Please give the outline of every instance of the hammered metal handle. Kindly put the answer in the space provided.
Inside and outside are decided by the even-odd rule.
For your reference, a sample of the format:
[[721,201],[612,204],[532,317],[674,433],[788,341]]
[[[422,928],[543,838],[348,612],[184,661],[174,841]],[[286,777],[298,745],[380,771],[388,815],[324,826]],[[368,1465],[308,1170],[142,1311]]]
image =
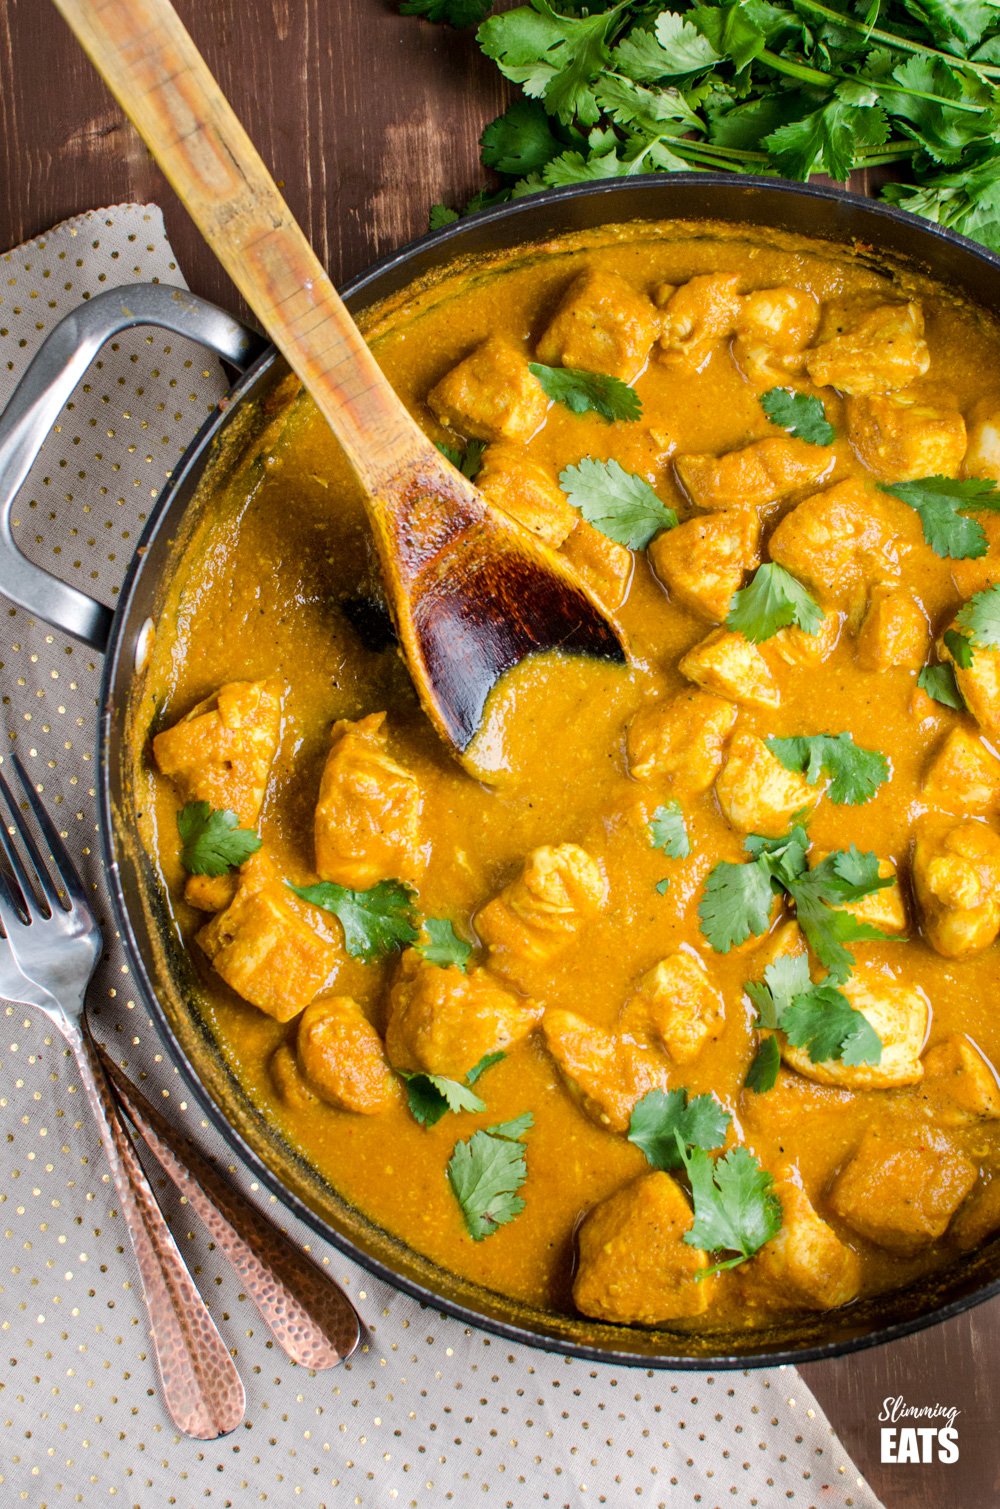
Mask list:
[[231,1357],[183,1261],[124,1128],[96,1047],[88,1034],[69,1021],[64,1030],[75,1057],[86,1096],[96,1121],[138,1264],[151,1325],[151,1338],[157,1359],[165,1404],[176,1426],[190,1436],[209,1441],[234,1430],[246,1412],[244,1387]]
[[101,1052],[104,1066],[123,1109],[158,1162],[191,1206],[240,1277],[246,1291],[281,1347],[293,1361],[317,1371],[334,1367],[351,1355],[360,1340],[360,1321],[344,1291],[226,1181],[199,1149],[146,1100],[106,1053]]

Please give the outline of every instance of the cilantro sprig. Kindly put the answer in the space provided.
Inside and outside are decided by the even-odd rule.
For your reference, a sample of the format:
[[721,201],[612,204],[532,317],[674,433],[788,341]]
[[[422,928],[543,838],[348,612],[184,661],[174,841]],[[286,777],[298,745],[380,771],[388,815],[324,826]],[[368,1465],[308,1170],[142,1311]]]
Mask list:
[[939,557],[953,559],[975,559],[987,554],[988,540],[982,525],[976,520],[967,518],[961,509],[1000,510],[1000,495],[994,481],[974,478],[962,480],[934,476],[926,478],[890,484],[880,484],[880,490],[893,496],[912,507],[920,518],[925,540]]
[[422,923],[422,935],[413,945],[427,962],[442,967],[454,966],[465,973],[472,950],[472,945],[458,935],[449,919],[425,918]]
[[881,785],[890,779],[890,762],[880,751],[867,749],[855,744],[851,733],[843,732],[837,735],[824,734],[783,738],[769,737],[765,742],[770,751],[786,769],[803,775],[808,784],[815,786],[823,774],[831,778],[827,795],[835,804],[860,805],[871,799]]
[[533,1124],[532,1114],[526,1113],[512,1121],[476,1131],[469,1140],[457,1142],[447,1166],[448,1180],[461,1209],[468,1232],[476,1242],[482,1240],[515,1218],[524,1208],[525,1202],[518,1192],[527,1178],[526,1151],[521,1141]]
[[757,1094],[766,1093],[773,1089],[777,1081],[781,1061],[778,1040],[773,1036],[761,1038],[754,1058],[749,1067],[744,1082],[745,1088]]
[[627,471],[614,459],[605,461],[587,457],[561,471],[559,480],[570,504],[580,512],[584,519],[612,540],[636,550],[644,549],[659,531],[673,528],[677,523],[676,512],[664,504],[652,487],[641,477]]
[[475,480],[481,470],[486,443],[477,439],[469,439],[462,449],[442,442],[435,442],[436,447],[468,480]]
[[[960,629],[966,631],[972,644],[981,648],[1000,648],[1000,584],[993,583],[969,599],[956,615],[956,622]],[[972,660],[971,652],[965,660],[957,654],[953,645],[953,630],[945,633],[945,641],[960,666],[968,668]]]
[[763,643],[784,628],[795,625],[810,635],[816,634],[824,621],[822,609],[805,587],[779,563],[767,563],[758,568],[749,584],[734,594],[726,620],[726,626],[741,633],[753,643]]
[[787,431],[790,436],[818,446],[828,446],[836,439],[836,431],[826,417],[825,408],[819,398],[786,388],[776,387],[765,392],[759,396],[760,405],[771,422]]
[[877,1064],[881,1061],[882,1041],[863,1013],[854,1008],[841,990],[827,980],[813,983],[806,954],[780,957],[765,968],[763,981],[747,981],[745,990],[757,1009],[760,1023],[763,1027],[782,1031],[793,1046],[805,1048],[812,1062],[841,1061],[847,1065]]
[[415,942],[419,935],[415,918],[415,897],[411,888],[398,881],[385,880],[366,890],[357,891],[327,881],[303,887],[289,886],[291,890],[304,901],[336,915],[342,926],[347,952],[367,963],[378,960],[398,948]]
[[964,712],[966,705],[958,686],[952,666],[947,664],[925,666],[918,675],[917,684],[930,698],[944,706]]
[[399,1071],[405,1083],[409,1108],[415,1119],[422,1125],[429,1127],[437,1124],[448,1111],[455,1113],[485,1111],[486,1105],[471,1089],[486,1070],[503,1059],[505,1055],[501,1050],[484,1055],[466,1074],[463,1083],[443,1076],[422,1072]]
[[529,363],[529,368],[549,398],[577,414],[593,411],[609,422],[638,420],[642,413],[642,402],[637,393],[623,381],[611,375],[564,367],[553,367],[538,363]]
[[883,938],[884,934],[843,907],[895,882],[893,876],[880,876],[878,856],[854,848],[833,851],[811,869],[807,865],[808,834],[798,825],[779,840],[750,835],[744,845],[751,857],[746,863],[719,862],[707,876],[698,910],[703,935],[716,951],[725,953],[767,930],[776,896],[783,894],[794,904],[797,920],[812,951],[829,972],[830,983],[843,983],[855,963],[846,943]]
[[[905,181],[886,185],[882,197],[1000,250],[1000,131],[994,89],[1000,74],[1000,12],[989,0],[879,0],[847,6],[840,0],[728,0],[660,11],[639,1],[594,7],[534,1],[486,18],[476,34],[481,50],[522,94],[481,136],[483,163],[500,174],[500,189],[476,195],[468,210],[548,186],[655,171],[702,170],[763,173],[804,180],[820,172],[842,181],[855,169],[897,164]],[[489,12],[486,0],[404,0],[407,11],[462,26]]]
[[682,809],[676,800],[670,800],[656,808],[647,825],[647,830],[652,847],[665,853],[668,857],[678,859],[686,858],[690,853],[690,841]]
[[652,1089],[637,1102],[631,1114],[627,1139],[639,1147],[652,1167],[667,1171],[681,1167],[682,1159],[679,1146],[696,1146],[706,1149],[717,1149],[723,1145],[731,1118],[713,1094],[701,1094],[689,1100],[687,1089],[680,1088],[667,1091]]
[[207,801],[197,801],[186,804],[177,814],[177,825],[182,844],[181,864],[191,875],[220,876],[241,865],[261,848],[261,840],[256,831],[240,827],[237,813],[227,809],[213,809]]

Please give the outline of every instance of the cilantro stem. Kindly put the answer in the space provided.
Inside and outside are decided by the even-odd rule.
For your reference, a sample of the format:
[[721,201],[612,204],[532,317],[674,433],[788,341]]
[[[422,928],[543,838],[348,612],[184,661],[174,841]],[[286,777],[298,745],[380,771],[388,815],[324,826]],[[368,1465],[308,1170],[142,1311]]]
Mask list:
[[878,28],[871,27],[864,22],[825,5],[816,0],[796,0],[796,9],[814,14],[830,20],[843,28],[863,35],[867,39],[878,41],[895,50],[937,58],[946,63],[973,70],[987,77],[1000,77],[1000,67],[975,62]]
[[830,80],[870,85],[877,90],[901,93],[913,98],[919,98],[963,113],[982,115],[992,107],[952,99],[905,85],[886,78],[870,79],[863,74],[850,74],[834,71],[827,73],[783,57],[763,48],[758,55],[759,60],[776,71],[808,84],[829,90]]
[[760,62],[765,63],[774,70],[805,83],[828,89],[831,79],[840,76],[833,73],[825,73],[781,56],[767,49],[762,49],[757,56]]

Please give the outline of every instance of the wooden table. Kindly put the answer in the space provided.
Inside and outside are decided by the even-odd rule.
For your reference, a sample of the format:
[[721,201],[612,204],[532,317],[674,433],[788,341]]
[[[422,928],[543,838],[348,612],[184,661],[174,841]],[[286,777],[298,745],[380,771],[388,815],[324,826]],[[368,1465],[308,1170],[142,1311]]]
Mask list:
[[[342,281],[379,255],[423,232],[431,202],[461,203],[482,183],[476,142],[483,125],[502,108],[505,96],[494,68],[483,59],[470,36],[401,17],[390,0],[174,0],[334,279]],[[164,208],[172,242],[192,289],[235,310],[237,297],[48,0],[0,0],[0,250],[13,245],[84,209],[130,200],[155,201]],[[1000,1502],[1000,1447],[995,1424],[1000,1406],[1000,1305],[994,1303],[893,1345],[801,1369],[859,1466],[891,1509],[971,1509]],[[937,1403],[957,1405],[961,1455],[957,1465],[880,1465],[878,1414],[884,1399],[898,1394],[912,1404]]]

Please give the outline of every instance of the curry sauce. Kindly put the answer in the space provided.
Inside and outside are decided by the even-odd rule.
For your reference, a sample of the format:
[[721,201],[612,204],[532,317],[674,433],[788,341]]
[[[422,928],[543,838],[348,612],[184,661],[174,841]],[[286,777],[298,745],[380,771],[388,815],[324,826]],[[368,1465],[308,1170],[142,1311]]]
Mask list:
[[[469,269],[370,314],[366,329],[381,366],[423,427],[460,460],[478,460],[484,495],[561,552],[625,631],[628,667],[558,655],[525,662],[495,692],[476,746],[477,780],[450,756],[427,723],[391,636],[362,502],[342,455],[309,402],[288,384],[264,442],[219,497],[189,550],[145,675],[159,712],[148,766],[150,833],[178,927],[198,965],[204,1014],[249,1096],[348,1201],[439,1265],[520,1300],[619,1321],[730,1330],[900,1286],[978,1244],[999,1224],[1000,1030],[996,1015],[1000,854],[1000,682],[986,630],[963,628],[962,612],[1000,581],[1000,542],[987,497],[1000,468],[1000,335],[980,312],[913,273],[881,271],[858,254],[762,232],[645,224],[585,234]],[[706,886],[720,865],[744,866],[797,830],[805,834],[800,878],[839,852],[874,856],[881,886],[852,904],[883,936],[843,937],[853,963],[840,973],[818,958],[792,889],[775,880],[760,929],[723,947],[705,919]],[[714,1099],[729,1120],[709,1159],[745,1147],[763,1176],[771,1233],[750,1252],[692,1242],[692,1189],[680,1155],[655,1164],[628,1134],[638,1103],[679,1090]],[[523,1207],[475,1238],[447,1171],[458,1143],[525,1114]],[[795,976],[800,998],[827,982],[876,1036],[875,1061],[842,1045],[826,1060],[767,1020],[768,993]],[[369,961],[349,948],[340,917],[293,892],[325,883],[360,894],[391,881],[411,888],[414,936]],[[942,555],[914,501],[881,489],[932,477],[981,480],[987,503],[950,510],[984,530],[979,554]],[[261,849],[219,876],[192,876],[183,864],[176,816],[196,800],[260,835]],[[652,536],[630,549],[581,516],[581,462],[640,481]],[[766,742],[844,735],[883,761],[866,799],[835,801],[832,770],[784,764]],[[813,606],[760,639],[726,625],[736,595],[779,564]],[[640,398],[640,416],[614,419],[552,399],[532,366],[613,377]],[[413,1113],[408,1075],[463,1080],[494,1046],[498,1056],[470,1086],[487,1109],[447,1111],[427,1126]],[[768,414],[774,391],[812,399],[821,438],[804,438]],[[445,967],[427,958],[426,918],[447,922],[472,953]],[[220,703],[256,686],[253,716],[236,706],[236,758],[218,762]],[[772,1087],[746,1087],[763,1043],[776,1036],[782,1060]],[[684,842],[656,843],[665,815]],[[274,731],[247,755],[247,727]]]

